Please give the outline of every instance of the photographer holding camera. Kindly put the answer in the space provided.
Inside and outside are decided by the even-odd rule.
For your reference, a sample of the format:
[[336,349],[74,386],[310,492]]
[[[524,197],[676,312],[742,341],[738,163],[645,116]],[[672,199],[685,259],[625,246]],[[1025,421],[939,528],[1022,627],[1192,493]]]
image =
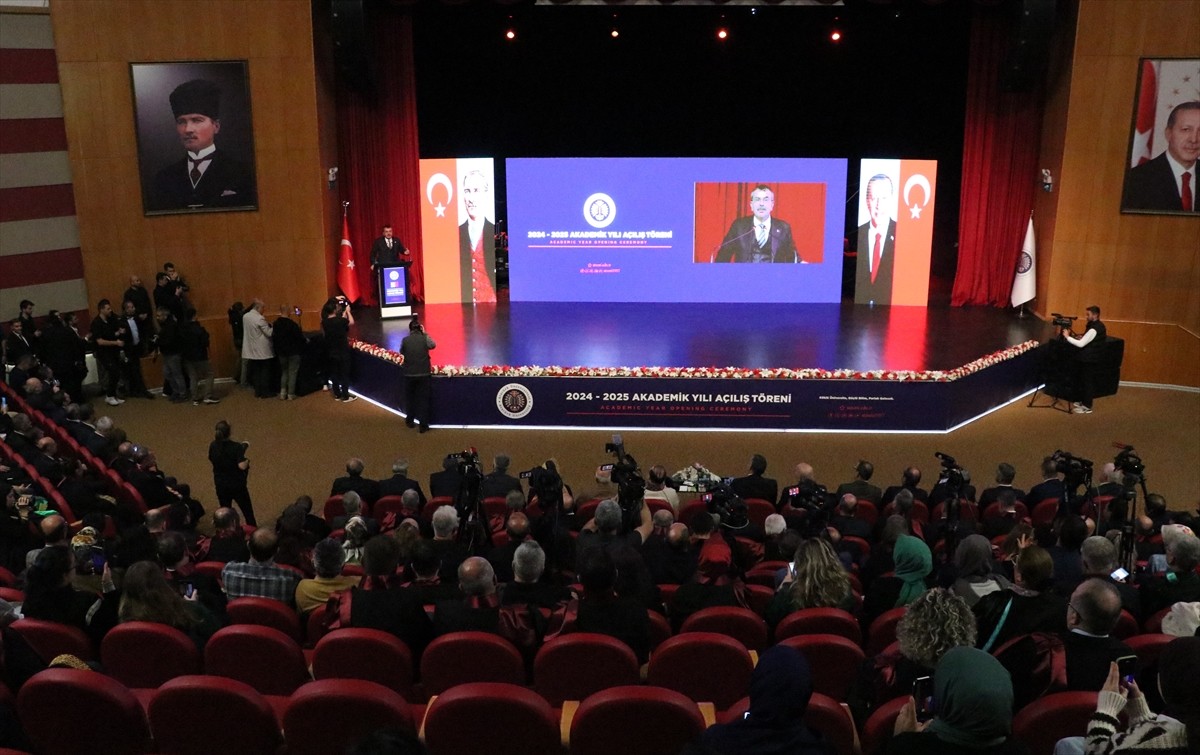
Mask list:
[[410,428],[420,423],[420,433],[425,433],[429,428],[432,380],[432,366],[429,352],[436,347],[436,343],[425,331],[418,319],[414,316],[409,326],[410,333],[402,341],[400,350],[404,360],[402,368],[405,379],[405,409],[407,414],[406,423]]
[[331,391],[335,399],[342,402],[354,401],[358,398],[350,394],[348,389],[351,355],[349,341],[349,328],[354,323],[348,300],[342,295],[328,301],[322,309],[322,330],[324,338],[329,375],[332,385]]
[[1099,360],[1099,354],[1107,336],[1106,327],[1100,320],[1100,309],[1096,304],[1086,308],[1086,329],[1082,335],[1077,336],[1068,328],[1062,334],[1065,341],[1082,350],[1079,356],[1079,375],[1078,385],[1080,400],[1073,403],[1072,412],[1082,414],[1092,413],[1094,386],[1094,369],[1091,365]]

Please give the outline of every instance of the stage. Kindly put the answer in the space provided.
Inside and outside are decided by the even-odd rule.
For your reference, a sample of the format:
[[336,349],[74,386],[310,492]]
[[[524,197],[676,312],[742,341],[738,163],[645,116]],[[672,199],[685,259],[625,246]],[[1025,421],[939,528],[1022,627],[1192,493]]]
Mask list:
[[[535,427],[945,432],[1037,388],[1040,369],[1031,343],[1049,338],[1052,329],[1037,318],[1018,318],[1006,310],[967,308],[873,307],[860,305],[505,303],[494,305],[432,305],[417,308],[426,330],[436,340],[433,426]],[[356,310],[353,392],[403,414],[403,381],[396,353],[408,329],[408,319],[380,320],[374,309]]]

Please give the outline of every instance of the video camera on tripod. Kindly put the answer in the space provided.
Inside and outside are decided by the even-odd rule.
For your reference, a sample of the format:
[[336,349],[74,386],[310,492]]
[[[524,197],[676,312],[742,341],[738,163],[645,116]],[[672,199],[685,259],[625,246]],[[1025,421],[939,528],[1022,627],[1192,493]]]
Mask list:
[[749,522],[747,505],[730,487],[731,478],[724,478],[700,498],[706,506],[708,512],[719,516],[721,526],[731,529],[742,529],[748,526]]
[[530,492],[536,497],[539,506],[543,512],[558,512],[562,505],[564,485],[563,481],[557,470],[556,464],[548,459],[545,464],[519,473],[519,479],[528,480]]
[[1051,313],[1052,321],[1052,325],[1069,330],[1072,328],[1074,321],[1079,318],[1076,316],[1068,316],[1058,313]]
[[601,470],[610,472],[610,477],[617,490],[617,500],[622,512],[623,530],[628,531],[639,525],[646,486],[646,482],[640,474],[636,460],[626,452],[622,436],[616,433],[610,442],[605,444],[605,453],[611,454],[615,459],[615,463],[602,465]]
[[937,450],[934,455],[940,462],[942,470],[941,477],[947,491],[951,494],[945,499],[944,506],[945,515],[948,522],[955,523],[959,521],[961,497],[967,485],[968,472],[963,467],[959,465],[954,457]]
[[797,485],[784,489],[783,505],[804,513],[800,527],[802,535],[806,538],[823,536],[828,525],[830,514],[828,488],[810,479],[804,479]]

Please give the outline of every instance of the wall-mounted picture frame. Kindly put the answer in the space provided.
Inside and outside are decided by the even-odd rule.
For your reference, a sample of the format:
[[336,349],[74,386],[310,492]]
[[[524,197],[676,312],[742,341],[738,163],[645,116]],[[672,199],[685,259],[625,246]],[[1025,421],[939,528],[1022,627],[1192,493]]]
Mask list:
[[1198,194],[1197,171],[1200,154],[1200,58],[1140,58],[1139,69],[1121,203],[1122,213],[1167,214],[1200,217],[1200,198]]
[[227,61],[140,62],[130,63],[140,181],[145,215],[257,210],[258,202],[248,68],[245,60]]

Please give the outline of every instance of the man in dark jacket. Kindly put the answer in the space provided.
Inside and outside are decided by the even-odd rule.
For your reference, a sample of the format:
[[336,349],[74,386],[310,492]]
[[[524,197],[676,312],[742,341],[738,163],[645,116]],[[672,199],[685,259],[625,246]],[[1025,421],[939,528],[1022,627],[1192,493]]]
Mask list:
[[208,352],[210,341],[209,333],[196,318],[196,309],[188,308],[185,312],[185,317],[179,332],[182,360],[193,394],[193,405],[208,404],[216,404],[220,401],[212,396],[214,379]]

